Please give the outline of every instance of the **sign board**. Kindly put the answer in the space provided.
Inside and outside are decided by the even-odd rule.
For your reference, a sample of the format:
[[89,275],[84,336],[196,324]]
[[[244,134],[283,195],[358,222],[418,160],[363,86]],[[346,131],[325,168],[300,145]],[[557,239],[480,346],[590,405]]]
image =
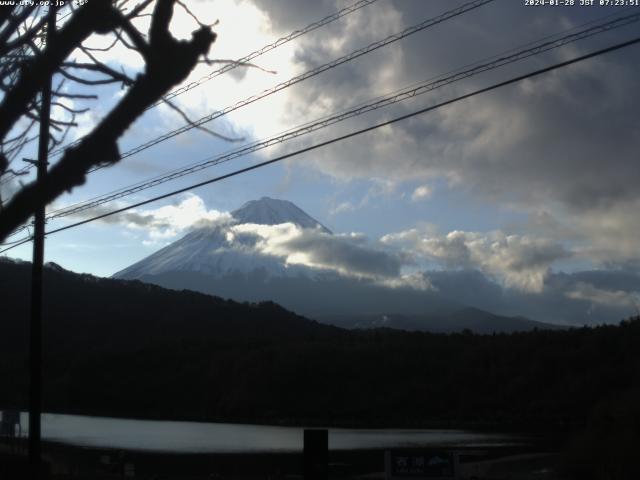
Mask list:
[[458,467],[458,457],[457,453],[438,450],[414,449],[409,450],[399,450],[387,451],[385,455],[385,468],[387,480],[410,479],[451,480],[456,478]]

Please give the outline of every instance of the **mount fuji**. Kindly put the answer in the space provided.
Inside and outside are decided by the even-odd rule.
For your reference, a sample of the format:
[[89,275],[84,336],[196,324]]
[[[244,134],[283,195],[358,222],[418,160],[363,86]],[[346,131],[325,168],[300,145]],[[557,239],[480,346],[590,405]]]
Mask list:
[[408,288],[389,288],[363,278],[341,274],[334,269],[289,262],[282,256],[260,247],[265,241],[256,232],[283,229],[285,237],[288,230],[330,241],[336,237],[330,230],[289,201],[264,197],[258,200],[250,201],[231,213],[231,219],[195,229],[180,239],[114,275],[117,279],[135,279],[173,289],[189,289],[242,301],[257,302],[267,300],[274,301],[301,314],[315,318],[326,315],[375,314],[383,312],[423,313],[437,307],[439,313],[445,305],[447,310],[455,310],[458,305],[438,299],[426,292]]
[[[184,274],[190,272],[205,275],[216,279],[239,275],[269,278],[306,276],[315,278],[315,272],[308,268],[296,265],[287,265],[277,256],[260,254],[254,249],[255,237],[232,234],[227,227],[231,225],[274,225],[291,224],[303,229],[317,230],[328,235],[333,233],[291,202],[264,197],[259,200],[250,201],[231,213],[233,220],[196,229],[177,241],[136,263],[114,274],[114,278],[143,280],[164,285],[166,281],[152,281],[157,277],[172,273]],[[206,284],[194,289],[208,293],[212,293]],[[239,294],[241,301],[250,299]]]
[[267,197],[263,197],[259,200],[255,200],[247,202],[241,207],[231,213],[232,217],[240,224],[249,223],[267,225],[275,225],[287,223],[292,223],[302,228],[319,229],[328,234],[332,234],[332,232],[293,203],[285,200],[274,199]]
[[[138,280],[177,290],[188,289],[235,300],[253,302],[272,301],[309,318],[346,327],[394,327],[416,330],[423,324],[427,330],[446,331],[449,318],[455,318],[455,331],[471,325],[475,331],[483,331],[476,318],[479,310],[472,311],[469,306],[445,297],[433,290],[404,285],[389,286],[365,276],[352,275],[347,271],[330,267],[333,256],[340,257],[341,253],[334,247],[341,238],[289,201],[264,197],[258,200],[250,201],[231,213],[231,218],[195,229],[183,237],[114,275],[118,279]],[[526,330],[536,327],[541,328],[544,324],[519,318],[493,316],[493,320],[499,319],[499,331]],[[283,245],[296,244],[296,258],[310,259],[304,248],[320,248],[324,262],[294,261],[282,251]],[[353,247],[358,264],[365,267],[369,258],[360,247]],[[460,312],[473,317],[466,323]]]

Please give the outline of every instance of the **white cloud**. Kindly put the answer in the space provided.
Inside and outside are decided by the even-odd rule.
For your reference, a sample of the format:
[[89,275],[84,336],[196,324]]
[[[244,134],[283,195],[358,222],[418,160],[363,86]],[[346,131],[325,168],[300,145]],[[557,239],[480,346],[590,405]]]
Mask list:
[[[233,105],[242,100],[262,92],[295,75],[299,70],[294,61],[295,47],[293,43],[288,43],[260,56],[253,63],[276,74],[268,73],[258,68],[238,67],[231,72],[217,77],[175,98],[175,102],[195,119]],[[190,3],[189,7],[197,17],[213,21],[216,17],[220,22],[214,29],[218,36],[211,49],[209,57],[213,60],[235,60],[276,41],[281,33],[274,31],[268,13],[260,9],[250,2],[234,0],[217,0]],[[223,117],[233,125],[233,129],[258,138],[268,137],[289,127],[282,118],[290,106],[289,89],[267,97]],[[193,20],[177,8],[174,23],[177,31],[186,34],[193,30]],[[203,78],[224,64],[211,65],[201,64],[194,69],[184,84]],[[215,121],[211,126],[216,130]],[[174,115],[168,115],[172,120]]]
[[380,279],[401,281],[401,268],[407,260],[406,256],[373,247],[363,235],[354,233],[337,235],[325,233],[319,229],[303,229],[290,223],[275,225],[242,224],[230,226],[229,230],[233,233],[233,238],[251,235],[257,237],[254,246],[255,250],[262,254],[280,257],[288,264],[305,266],[318,269],[335,271],[346,276],[366,278],[374,280]]
[[[241,0],[208,0],[188,3],[188,7],[203,24],[211,24],[220,20],[213,28],[217,36],[207,57],[215,62],[211,65],[202,62],[194,68],[182,85],[187,85],[205,78],[213,71],[225,65],[224,61],[234,61],[277,40],[282,33],[274,31],[268,14],[249,1]],[[197,119],[259,93],[295,75],[299,70],[294,61],[295,46],[290,42],[264,54],[252,62],[257,66],[265,68],[239,67],[228,73],[207,81],[171,100],[193,119]],[[284,115],[290,106],[288,90],[228,114],[225,118],[207,127],[228,134],[228,130],[244,132],[234,137],[250,135],[260,138],[268,136],[285,129]],[[132,77],[143,70],[145,63],[140,54],[118,42],[108,50],[92,52],[99,60],[117,70],[123,69]],[[91,112],[77,117],[79,127],[72,132],[73,138],[77,138],[89,132],[96,123],[122,96],[123,91],[105,87],[96,90],[100,97],[100,104],[89,103],[93,108]],[[183,125],[184,121],[176,112],[166,105],[159,105],[158,110],[162,115],[163,120],[154,126],[149,125],[148,116],[141,118],[132,128],[144,130],[145,135],[154,136],[176,128],[176,121]],[[180,5],[176,4],[170,27],[171,34],[180,39],[188,39],[200,26]],[[83,43],[86,47],[103,48],[111,45],[115,37],[111,34],[103,35],[93,35]],[[137,29],[144,34],[149,31],[150,17],[144,16],[133,21]],[[81,50],[75,50],[69,59],[81,62],[91,61]],[[194,131],[190,134],[182,135],[178,140],[188,142],[190,136],[199,132]],[[143,13],[152,13],[153,2]]]
[[506,286],[530,292],[541,292],[544,286],[544,281],[552,264],[571,255],[563,246],[550,240],[518,235],[508,235],[501,231],[495,231],[488,233],[453,231],[445,235],[440,235],[432,232],[414,229],[383,236],[381,241],[388,245],[399,245],[413,250],[416,255],[420,255],[431,262],[435,262],[446,268],[478,269],[499,280]]
[[[160,207],[156,209],[140,212],[132,211],[148,218],[152,218],[150,225],[152,229],[150,233],[151,237],[162,238],[171,238],[188,229],[199,226],[216,222],[227,221],[231,218],[229,215],[216,210],[209,210],[200,197],[194,194],[186,194],[184,198],[177,204]],[[168,226],[163,229],[153,229],[157,226]],[[137,226],[134,222],[130,226]]]
[[427,277],[421,273],[415,272],[416,273],[404,274],[396,277],[379,279],[377,283],[384,285],[390,288],[411,288],[415,290],[437,290],[431,283]]
[[433,192],[431,188],[427,185],[421,185],[414,190],[411,196],[411,200],[415,202],[431,197],[431,196]]
[[[362,233],[331,234],[319,229],[304,229],[291,223],[268,225],[245,223],[239,225],[229,213],[207,208],[202,199],[195,194],[187,194],[177,203],[147,210],[132,210],[116,216],[106,217],[100,222],[112,224],[117,223],[125,227],[124,232],[135,232],[143,237],[140,242],[147,247],[166,245],[191,229],[207,226],[218,228],[219,236],[225,239],[227,249],[280,258],[286,265],[299,265],[352,277],[367,279],[393,287],[428,288],[427,282],[414,275],[407,275],[402,272],[404,266],[411,264],[412,256],[396,251],[391,251],[383,245],[375,245]],[[85,218],[103,212],[94,209],[75,216]]]
[[336,215],[344,213],[347,213],[355,211],[358,208],[350,202],[341,202],[336,206],[330,209],[330,215]]
[[[208,209],[202,199],[195,194],[187,193],[176,203],[152,209],[132,209],[120,214],[103,218],[98,221],[102,223],[123,225],[126,229],[125,233],[133,231],[144,234],[143,245],[148,246],[162,244],[174,239],[179,235],[191,229],[207,225],[224,224],[233,220],[230,214],[213,209]],[[83,219],[109,212],[112,208],[99,207],[72,215],[69,217]],[[58,205],[59,209],[65,207]]]

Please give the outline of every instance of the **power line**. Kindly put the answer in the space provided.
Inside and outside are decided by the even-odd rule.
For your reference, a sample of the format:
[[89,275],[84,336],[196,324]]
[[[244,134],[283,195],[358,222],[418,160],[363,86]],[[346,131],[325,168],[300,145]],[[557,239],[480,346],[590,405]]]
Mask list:
[[636,38],[565,61],[521,75],[434,105],[397,117],[393,119],[328,140],[284,155],[201,182],[118,209],[49,231],[47,235],[63,231],[135,208],[207,185],[221,181],[311,151],[405,120],[461,101],[479,95],[513,84],[529,78],[553,71],[588,59],[640,43],[640,36]]
[[33,236],[31,235],[27,235],[27,236],[22,238],[22,239],[10,242],[0,243],[0,247],[11,246],[28,242],[32,240]]
[[[38,136],[29,137],[28,134],[37,121],[34,118],[23,134],[16,137],[17,143],[3,152],[6,156],[9,165],[11,165],[25,145],[39,138]],[[34,43],[28,42],[20,47],[18,56],[26,57],[29,49],[37,51],[47,44],[44,37],[39,40],[37,47]],[[17,177],[25,173],[37,164],[31,163],[16,172],[12,171],[8,172],[12,176],[7,179],[1,179],[0,185],[4,185],[12,178]],[[22,69],[18,68],[11,73],[8,84],[10,85],[16,83]],[[71,13],[61,16],[61,12],[57,10],[56,15],[61,17],[57,21],[65,20]],[[38,7],[36,11],[38,13],[41,7]],[[47,25],[45,21],[41,26]],[[20,59],[15,62],[19,63]],[[36,17],[31,17],[35,20]],[[33,28],[33,23],[30,28]],[[11,141],[6,143],[12,143]]]
[[[378,0],[361,0],[355,3],[303,28],[303,29],[294,31],[270,44],[266,45],[255,51],[199,79],[175,90],[166,95],[165,98],[169,100],[202,84],[243,64],[245,64],[262,55],[305,34],[315,30],[357,10],[376,2]],[[163,102],[159,101],[148,108],[155,107]]]
[[[433,26],[494,1],[495,0],[474,0],[417,24],[368,45],[299,75],[257,94],[240,101],[219,111],[214,112],[180,128],[171,131],[125,152],[120,155],[121,160],[136,154],[157,144],[193,129],[236,110],[305,80],[376,50]],[[107,165],[93,167],[88,173],[92,173],[105,167]]]
[[427,81],[393,93],[334,115],[311,122],[264,140],[261,140],[224,154],[212,157],[191,165],[133,185],[93,199],[60,209],[51,213],[47,219],[63,217],[95,207],[190,174],[249,154],[254,152],[313,132],[337,123],[426,93],[463,79],[519,61],[594,35],[640,21],[640,13],[621,17],[551,41],[544,42],[483,64],[476,63],[473,67],[465,70],[456,70],[453,74],[440,76],[433,80]]
[[[120,154],[120,160],[132,156],[157,144],[205,124],[236,110],[282,90],[326,71],[409,36],[491,2],[495,0],[474,0],[442,14],[405,29],[398,33],[389,36],[316,68],[303,73],[262,92],[240,101],[220,111],[214,112],[178,129],[166,133],[152,140]],[[88,171],[92,173],[106,166],[97,166]],[[23,171],[28,171],[32,166],[27,166]]]
[[[346,113],[356,108],[364,106],[373,101],[381,100],[391,95],[395,95],[411,88],[418,87],[428,82],[443,79],[444,77],[465,71],[482,64],[494,60],[499,59],[525,48],[538,44],[542,41],[552,39],[562,34],[564,38],[571,36],[569,32],[574,32],[612,17],[619,15],[619,11],[592,20],[563,31],[542,37],[535,41],[529,42],[463,66],[456,69],[407,86],[384,95],[356,105],[338,112],[339,114]],[[54,214],[60,212],[65,212],[73,208],[98,200],[106,198],[110,196],[164,177],[170,175],[184,171],[186,169],[200,165],[206,162],[208,167],[209,160],[205,159],[177,169],[169,171],[146,180],[102,194],[74,204],[51,211],[50,214]],[[617,28],[624,25],[613,25],[613,23],[622,20],[629,19],[631,24],[632,19],[629,17],[620,17],[612,22],[601,24],[600,27]],[[296,127],[290,128],[277,135],[279,135],[291,132],[299,128],[310,125],[313,121]],[[631,10],[631,6],[621,10],[626,11]],[[321,118],[328,119],[333,115],[329,115]],[[575,40],[578,40],[585,37],[584,36]],[[258,141],[251,144],[260,143]],[[16,230],[14,234],[20,231]]]
[[[498,57],[495,61],[484,64],[474,63],[475,67],[467,70],[457,70],[455,74],[448,77],[441,76],[437,77],[438,81],[420,84],[416,87],[397,92],[393,95],[382,98],[370,104],[364,104],[351,110],[300,127],[296,130],[289,130],[285,134],[255,143],[229,153],[209,159],[144,182],[96,198],[70,207],[66,207],[53,212],[47,219],[58,218],[81,212],[129,195],[158,185],[215,165],[226,162],[258,150],[311,132],[349,118],[393,104],[414,96],[422,94],[458,80],[519,60],[529,57],[586,37],[628,24],[639,19],[640,14],[624,17],[580,31],[552,41],[543,43],[508,56]],[[25,228],[14,231],[14,235]]]
[[12,249],[27,243],[33,240],[33,236],[29,236],[29,237],[19,242],[16,242],[12,244],[3,244],[3,246],[6,245],[12,245],[2,250],[0,250],[0,254],[2,254]]
[[[10,153],[14,154],[9,159],[9,163],[10,165],[26,144],[39,138],[37,136],[29,137],[25,135],[25,138],[18,144],[8,150],[5,154]],[[27,173],[30,170],[35,167],[35,163],[31,163],[16,172],[9,172],[12,176],[0,179],[0,186],[5,184],[13,178],[15,178]],[[56,11],[57,21],[59,23],[73,14],[73,9],[65,14],[60,11]],[[46,42],[42,39],[41,39],[38,46],[40,49]],[[27,47],[23,45],[21,54],[27,51]],[[15,76],[13,79],[8,83],[13,83],[15,80]],[[13,75],[18,75],[17,70]]]
[[[359,0],[353,4],[306,26],[302,29],[296,30],[280,38],[275,41],[260,48],[218,69],[213,71],[197,80],[170,92],[164,96],[164,99],[169,100],[195,88],[200,85],[216,77],[248,63],[256,58],[277,48],[295,39],[335,21],[360,9],[370,5],[379,0]],[[72,147],[80,143],[83,139],[78,139],[62,147],[50,152],[50,157],[54,157],[65,151],[67,148]],[[20,170],[19,174],[28,172],[34,165],[29,165]],[[145,109],[148,110],[161,104],[163,100],[160,100]],[[69,12],[58,20],[62,20],[73,12]]]
[[[46,232],[46,235],[57,233],[135,208],[167,198],[203,186],[221,181],[307,152],[365,133],[426,113],[493,90],[519,82],[526,79],[546,73],[601,55],[640,43],[640,36],[630,40],[602,49],[522,75],[492,85],[446,101],[397,117],[393,119],[328,140],[275,158],[270,160],[241,169],[161,195],[68,225]],[[32,237],[17,244],[0,251],[1,254],[31,240]]]
[[[489,3],[495,0],[474,0],[442,14],[405,29],[398,33],[391,35],[313,69],[291,78],[259,93],[238,102],[219,111],[214,112],[184,126],[166,133],[121,154],[120,159],[127,158],[164,141],[186,132],[264,98],[319,74],[343,64],[416,33]],[[96,171],[104,167],[94,167],[90,172]]]
[[2,244],[5,245],[12,245],[2,250],[0,250],[0,254],[2,254],[12,249],[22,245],[30,242],[33,240],[33,236],[31,234],[30,236],[23,240],[12,244]]
[[[379,0],[361,0],[320,20],[310,24],[300,30],[296,30],[283,37],[279,38],[274,42],[266,45],[257,50],[246,55],[200,78],[165,95],[163,98],[169,100],[195,88],[200,85],[216,77],[248,63],[254,59],[295,39],[343,17],[373,3]],[[54,156],[60,154],[67,148],[80,143],[81,138],[64,147],[51,152]],[[146,110],[153,109],[164,102],[160,100],[146,108]]]

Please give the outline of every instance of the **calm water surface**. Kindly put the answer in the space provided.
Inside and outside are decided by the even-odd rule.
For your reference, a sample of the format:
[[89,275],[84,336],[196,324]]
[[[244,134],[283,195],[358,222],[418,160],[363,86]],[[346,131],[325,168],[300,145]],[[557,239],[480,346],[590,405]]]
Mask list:
[[[170,421],[156,421],[55,414],[42,414],[42,439],[78,446],[186,453],[222,453],[293,452],[302,451],[303,437],[303,427],[283,427],[256,425]],[[484,447],[520,443],[519,439],[513,436],[456,430],[402,429],[331,429],[329,431],[329,448],[345,450],[423,446],[461,446]],[[27,415],[22,413],[22,431],[29,429]]]

